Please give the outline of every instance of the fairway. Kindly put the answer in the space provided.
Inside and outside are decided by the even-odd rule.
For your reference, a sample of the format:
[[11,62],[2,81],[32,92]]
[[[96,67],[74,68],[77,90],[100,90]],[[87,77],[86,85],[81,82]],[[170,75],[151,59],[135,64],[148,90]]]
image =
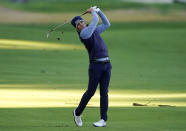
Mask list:
[[[106,32],[101,35],[107,44],[113,68],[111,81],[109,89],[110,108],[108,114],[108,126],[104,128],[95,128],[91,124],[99,119],[99,89],[96,94],[90,102],[83,115],[84,126],[81,128],[76,127],[73,121],[72,111],[78,104],[84,91],[86,90],[88,81],[88,55],[84,47],[80,42],[76,32],[70,27],[66,27],[63,39],[61,41],[57,41],[53,34],[50,39],[46,39],[48,25],[34,25],[30,24],[26,25],[0,24],[1,31],[0,38],[0,131],[60,131],[58,130],[71,131],[104,130],[113,131],[117,130],[122,131],[185,131],[186,127],[185,121],[186,121],[186,68],[186,24],[183,22],[172,22],[145,23],[112,23],[112,27]],[[131,105],[135,102],[143,104],[149,103],[147,107],[135,107]],[[167,105],[171,105],[171,107],[159,107],[160,104]]]
[[185,124],[185,112],[186,114],[185,108],[179,107],[181,108],[146,108],[142,107],[136,108],[135,107],[131,108],[123,108],[110,108],[108,114],[109,112],[109,119],[107,127],[100,128],[96,128],[91,125],[94,121],[98,119],[99,115],[99,108],[86,108],[86,109],[83,115],[84,125],[82,128],[77,128],[74,124],[72,116],[72,112],[73,108],[28,108],[30,109],[20,108],[12,109],[8,108],[4,109],[0,109],[1,115],[0,126],[2,131],[13,131],[11,130],[18,131],[52,131],[50,130],[57,131],[81,131],[81,130],[85,131],[89,130],[94,131],[96,130],[101,131],[113,131],[117,130],[121,131],[125,130],[126,131],[163,131],[161,130],[170,131],[184,131],[186,127]]

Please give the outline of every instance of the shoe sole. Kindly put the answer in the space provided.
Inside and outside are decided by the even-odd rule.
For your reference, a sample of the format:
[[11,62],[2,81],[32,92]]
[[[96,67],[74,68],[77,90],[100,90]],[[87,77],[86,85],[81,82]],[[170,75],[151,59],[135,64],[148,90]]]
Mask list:
[[102,126],[97,126],[93,124],[94,127],[106,127],[106,125]]
[[74,123],[77,125],[75,126],[79,126],[76,124],[75,117],[74,111],[75,111],[74,109],[72,112],[74,119]]

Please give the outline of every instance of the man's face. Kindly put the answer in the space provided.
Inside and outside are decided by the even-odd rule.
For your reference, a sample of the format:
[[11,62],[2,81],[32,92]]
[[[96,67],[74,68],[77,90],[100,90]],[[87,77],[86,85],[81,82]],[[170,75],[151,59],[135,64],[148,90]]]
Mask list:
[[80,20],[77,25],[77,30],[80,31],[87,26],[84,20]]

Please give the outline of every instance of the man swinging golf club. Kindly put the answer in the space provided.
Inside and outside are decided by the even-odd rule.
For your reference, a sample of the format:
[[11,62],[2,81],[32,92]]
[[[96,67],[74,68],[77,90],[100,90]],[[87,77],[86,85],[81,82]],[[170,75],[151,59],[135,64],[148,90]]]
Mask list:
[[[108,20],[101,10],[95,6],[87,10],[88,13],[92,14],[92,20],[90,24],[88,26],[85,22],[80,16],[77,16],[72,19],[71,23],[77,30],[79,37],[81,41],[85,46],[88,52],[89,56],[90,63],[89,66],[89,82],[87,91],[86,91],[82,97],[78,107],[73,111],[74,120],[76,125],[78,126],[82,126],[83,124],[81,117],[81,115],[86,106],[93,95],[95,94],[98,83],[100,86],[100,111],[101,117],[99,121],[92,124],[97,127],[102,127],[106,126],[107,117],[108,103],[108,88],[110,80],[111,74],[111,69],[112,67],[109,59],[108,52],[107,48],[105,43],[101,37],[100,34],[110,26],[110,24]],[[99,20],[98,15],[99,15],[101,19],[103,24],[97,26]]]

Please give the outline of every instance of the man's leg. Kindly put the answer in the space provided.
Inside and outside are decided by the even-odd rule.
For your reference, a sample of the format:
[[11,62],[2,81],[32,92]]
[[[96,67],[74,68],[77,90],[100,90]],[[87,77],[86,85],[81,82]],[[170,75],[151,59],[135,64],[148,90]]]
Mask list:
[[108,103],[108,90],[111,74],[111,65],[110,63],[106,63],[108,64],[104,66],[107,66],[105,67],[106,69],[102,75],[100,81],[100,109],[101,119],[105,120],[106,121],[107,121],[107,117]]
[[99,82],[100,80],[101,74],[102,70],[101,72],[101,67],[97,66],[99,65],[96,66],[92,65],[94,66],[90,69],[89,70],[89,82],[87,91],[86,91],[82,97],[82,98],[79,105],[76,110],[76,114],[77,116],[81,115],[81,114],[85,108],[87,104],[91,98],[95,93]]

